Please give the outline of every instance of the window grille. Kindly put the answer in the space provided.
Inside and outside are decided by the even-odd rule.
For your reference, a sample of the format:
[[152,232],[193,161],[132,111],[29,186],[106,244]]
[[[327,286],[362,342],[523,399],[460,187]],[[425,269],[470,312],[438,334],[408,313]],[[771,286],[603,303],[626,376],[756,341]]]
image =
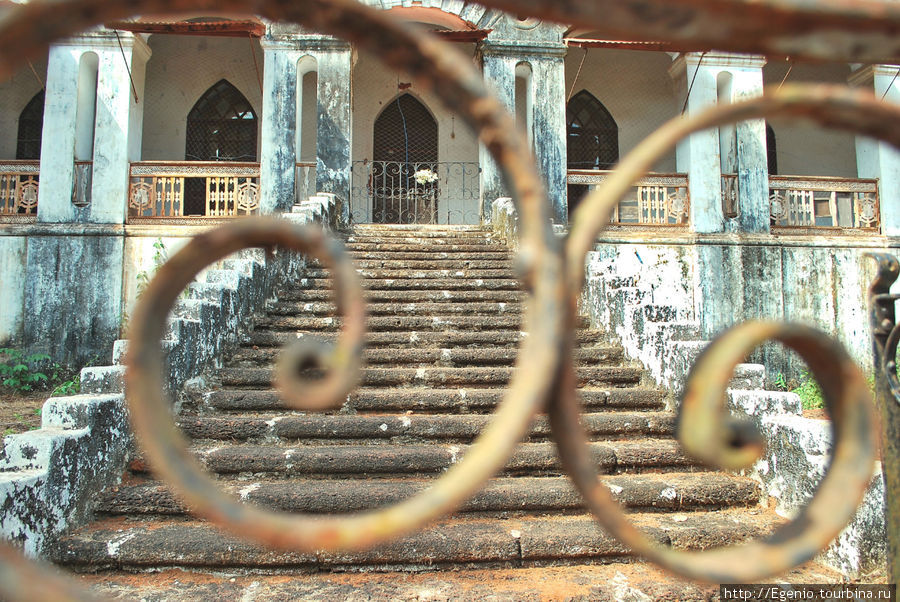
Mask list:
[[33,97],[22,111],[19,117],[17,142],[16,159],[21,160],[36,160],[40,159],[44,104],[45,95],[43,89]]
[[396,161],[407,163],[436,162],[438,158],[438,128],[437,123],[431,114],[423,104],[410,94],[404,94],[393,101],[384,109],[375,121],[373,161]]

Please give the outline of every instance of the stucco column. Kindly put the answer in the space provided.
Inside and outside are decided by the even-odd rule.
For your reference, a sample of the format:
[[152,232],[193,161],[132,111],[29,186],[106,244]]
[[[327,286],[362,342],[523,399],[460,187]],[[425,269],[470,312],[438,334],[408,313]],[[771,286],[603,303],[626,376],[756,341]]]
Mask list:
[[260,213],[267,214],[288,210],[298,199],[294,199],[296,152],[296,126],[297,62],[302,54],[288,41],[267,36],[260,41],[264,54],[264,72],[262,106],[260,157],[261,170],[260,177]]
[[[40,222],[63,222],[124,223],[127,201],[129,161],[139,158],[140,151],[143,107],[142,101],[145,67],[151,51],[141,38],[127,32],[98,31],[79,36],[51,47],[49,55],[43,130],[46,143],[42,145],[38,216]],[[93,161],[89,205],[81,210],[73,204],[76,160]],[[135,101],[132,81],[139,97]]]
[[331,38],[321,38],[308,44],[307,49],[317,62],[318,89],[317,98],[317,151],[316,184],[317,192],[335,193],[347,206],[350,196],[350,182],[352,130],[351,111],[351,82],[352,54],[350,45],[344,41]]
[[[530,135],[539,171],[543,178],[552,207],[551,216],[555,223],[567,224],[566,181],[566,116],[564,59],[567,49],[563,43],[548,41],[532,42],[524,44],[508,41],[486,41],[482,46],[484,77],[500,100],[507,106],[511,113],[515,114],[516,67],[524,63],[531,69],[530,86],[531,101],[528,108],[531,113],[528,118],[531,128]],[[509,195],[498,166],[482,145],[481,154],[483,203],[482,214],[485,220],[490,219],[491,205],[494,200]]]
[[107,33],[100,44],[94,46],[99,59],[91,191],[88,222],[123,224],[127,213],[130,162],[140,160],[143,122],[145,70],[151,51],[142,38],[128,32]]
[[[878,178],[882,233],[887,236],[900,236],[900,152],[893,148],[888,143],[865,137],[856,136],[857,169],[859,178]],[[850,80],[851,85],[872,90],[879,99],[884,98],[885,101],[900,104],[900,77],[895,81],[900,66],[892,65],[872,65],[860,68],[851,75]]]
[[[687,137],[677,147],[676,158],[678,171],[687,173],[689,177],[692,228],[699,233],[721,232],[727,229],[749,232],[769,232],[767,165],[764,121],[753,120],[722,128],[698,132]],[[670,69],[670,74],[676,82],[677,96],[687,115],[695,115],[720,102],[732,102],[762,94],[762,68],[765,58],[737,55],[705,53],[689,53],[678,56]],[[723,209],[721,176],[723,172],[738,174],[739,214],[726,229],[726,217]]]

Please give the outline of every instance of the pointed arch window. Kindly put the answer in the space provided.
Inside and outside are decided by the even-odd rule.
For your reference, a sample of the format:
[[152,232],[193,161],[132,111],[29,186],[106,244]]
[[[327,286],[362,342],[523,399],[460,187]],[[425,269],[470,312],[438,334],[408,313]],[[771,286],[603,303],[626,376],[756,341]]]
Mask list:
[[765,124],[766,138],[767,160],[767,166],[769,175],[778,175],[776,138],[774,130],[768,123]]
[[257,158],[257,117],[249,102],[239,90],[226,80],[222,79],[207,90],[192,108],[187,117],[185,159],[196,161],[232,161],[255,162]]
[[612,116],[599,100],[586,90],[582,90],[572,98],[567,107],[567,161],[569,169],[610,169],[619,160],[618,127]]
[[16,155],[17,160],[36,160],[40,158],[45,93],[41,89],[29,102],[19,115]]
[[438,124],[424,104],[410,94],[406,93],[391,102],[376,119],[374,126],[373,161],[396,161],[407,163],[436,162],[438,158]]

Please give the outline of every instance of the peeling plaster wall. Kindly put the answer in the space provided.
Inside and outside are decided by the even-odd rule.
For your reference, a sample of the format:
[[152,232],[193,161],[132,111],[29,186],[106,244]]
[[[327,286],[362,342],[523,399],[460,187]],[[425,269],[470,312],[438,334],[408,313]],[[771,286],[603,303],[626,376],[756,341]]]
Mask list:
[[20,343],[24,334],[24,303],[26,272],[26,258],[27,238],[18,236],[4,237],[0,236],[0,275],[2,275],[2,286],[0,286],[0,347]]
[[158,34],[150,37],[149,44],[153,53],[146,67],[142,152],[141,160],[184,160],[186,118],[191,109],[204,92],[221,79],[228,79],[249,101],[258,119],[262,116],[262,95],[251,49],[259,66],[259,78],[263,77],[263,54],[258,41],[238,38],[168,35]]
[[[48,399],[43,408],[41,429],[4,438],[0,458],[0,536],[18,543],[29,556],[45,555],[55,538],[66,530],[90,520],[97,491],[117,483],[133,450],[133,436],[129,427],[124,394],[124,367],[121,363],[127,348],[127,341],[118,341],[112,352],[113,365],[87,368],[81,371],[81,395]],[[270,257],[260,249],[247,249],[213,266],[188,287],[187,297],[176,302],[162,346],[167,356],[167,372],[162,378],[174,398],[186,383],[221,365],[223,350],[236,344],[254,312],[261,311],[276,287],[297,274],[306,265],[304,257],[293,253],[278,253]],[[299,224],[314,222],[327,227],[344,226],[346,212],[333,196],[322,196],[303,203],[284,218]],[[152,257],[152,235],[130,241],[135,261],[145,262],[148,254]],[[170,236],[173,249],[180,240]]]

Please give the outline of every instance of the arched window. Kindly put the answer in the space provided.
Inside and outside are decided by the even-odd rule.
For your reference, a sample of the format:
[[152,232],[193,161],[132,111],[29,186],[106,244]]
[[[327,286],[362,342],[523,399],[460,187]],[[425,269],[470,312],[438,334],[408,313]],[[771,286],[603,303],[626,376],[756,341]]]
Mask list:
[[187,117],[185,159],[197,161],[239,161],[254,162],[257,158],[257,117],[249,102],[231,83],[223,79],[216,83],[205,92],[190,111]]
[[768,175],[778,175],[776,139],[774,130],[767,122],[765,125],[766,137],[767,159]]
[[[582,90],[571,99],[567,107],[567,169],[611,169],[619,158],[618,127],[612,116],[599,100],[586,90]],[[567,203],[570,214],[588,191],[588,186],[570,184],[567,188]]]
[[400,96],[385,107],[374,123],[373,161],[398,161],[406,163],[436,162],[438,158],[438,129],[437,122],[425,106],[413,96],[407,93]]
[[567,161],[569,169],[610,169],[619,160],[618,129],[615,120],[599,100],[586,90],[582,90],[572,98],[567,107]]
[[438,174],[438,125],[431,113],[419,100],[407,93],[390,102],[375,120],[374,129],[373,161],[369,177],[372,194],[372,219],[377,223],[436,223],[438,182],[426,176]]
[[35,160],[40,158],[44,105],[45,94],[43,90],[34,96],[20,113],[18,124],[16,159],[21,160]]

